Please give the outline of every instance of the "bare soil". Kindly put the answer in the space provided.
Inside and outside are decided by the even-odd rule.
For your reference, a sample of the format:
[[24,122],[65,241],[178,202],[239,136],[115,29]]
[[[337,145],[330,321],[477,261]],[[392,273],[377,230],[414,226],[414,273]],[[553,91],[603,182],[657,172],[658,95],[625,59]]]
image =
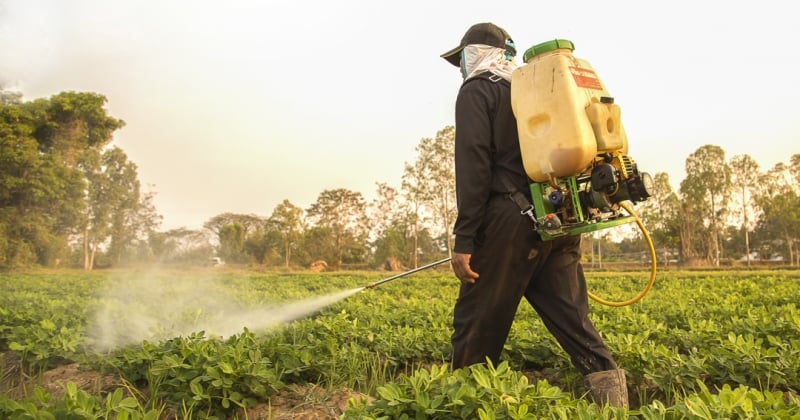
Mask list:
[[2,380],[0,380],[0,391],[13,399],[24,399],[32,395],[33,391],[37,387],[41,388],[53,397],[59,399],[64,398],[67,382],[75,383],[77,389],[93,394],[98,394],[102,395],[114,390],[122,385],[122,381],[113,376],[89,370],[81,370],[78,363],[73,363],[59,366],[36,375],[27,375],[20,367],[19,362],[12,352],[0,354],[0,368],[2,368]]
[[367,396],[345,388],[331,391],[312,385],[291,385],[271,398],[269,402],[258,405],[238,414],[238,418],[257,419],[257,420],[300,419],[318,420],[339,419],[346,409],[348,400],[352,398],[357,400],[370,398]]

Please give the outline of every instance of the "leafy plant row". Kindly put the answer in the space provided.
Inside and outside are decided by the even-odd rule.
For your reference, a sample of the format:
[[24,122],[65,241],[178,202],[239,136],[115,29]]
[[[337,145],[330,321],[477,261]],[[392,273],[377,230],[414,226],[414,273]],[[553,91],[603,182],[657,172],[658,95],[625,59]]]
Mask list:
[[[560,418],[611,418],[623,414],[585,402],[581,378],[528,305],[522,303],[499,366],[479,366],[453,372],[447,370],[451,309],[458,287],[451,275],[428,272],[358,293],[293,322],[257,330],[243,329],[233,336],[218,338],[199,331],[185,336],[148,340],[100,354],[91,350],[92,339],[85,331],[96,309],[109,303],[103,292],[116,279],[107,274],[78,275],[14,274],[0,278],[4,292],[0,297],[0,351],[14,354],[31,376],[56,365],[73,362],[120,378],[120,388],[93,395],[74,389],[59,400],[38,391],[19,399],[0,398],[0,416],[36,417],[41,412],[125,413],[133,418],[174,413],[190,413],[197,418],[233,418],[245,408],[267,401],[289,384],[316,384],[332,389],[347,386],[373,398],[352,401],[347,415],[380,418],[410,417],[528,418],[532,415]],[[697,272],[663,272],[651,293],[639,303],[619,309],[593,304],[593,320],[627,374],[634,414],[646,418],[718,418],[722,416],[791,418],[799,415],[796,394],[800,388],[800,317],[797,313],[797,271]],[[256,308],[275,303],[284,304],[366,284],[379,276],[363,274],[283,275],[224,273],[214,280],[245,306]],[[622,298],[636,293],[643,282],[643,273],[590,273],[590,289],[608,298]]]

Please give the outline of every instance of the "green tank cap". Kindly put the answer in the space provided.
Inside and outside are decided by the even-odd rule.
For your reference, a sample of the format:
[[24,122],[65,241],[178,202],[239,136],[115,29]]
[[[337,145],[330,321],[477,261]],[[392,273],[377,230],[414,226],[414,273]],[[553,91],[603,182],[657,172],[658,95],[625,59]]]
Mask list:
[[568,40],[564,39],[556,39],[554,40],[548,41],[535,45],[527,50],[526,51],[523,56],[523,61],[526,62],[531,58],[537,55],[558,49],[569,48],[571,51],[575,49],[574,43]]

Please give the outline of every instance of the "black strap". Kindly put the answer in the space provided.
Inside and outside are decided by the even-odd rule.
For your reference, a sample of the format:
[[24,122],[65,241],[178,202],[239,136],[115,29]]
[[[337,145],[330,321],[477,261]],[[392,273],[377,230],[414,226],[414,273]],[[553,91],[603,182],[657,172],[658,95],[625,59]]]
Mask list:
[[488,80],[494,83],[500,82],[510,87],[510,82],[504,79],[500,76],[493,73],[489,71],[487,71],[480,74],[474,76],[470,78],[463,82],[463,84],[469,83],[474,80],[481,79]]
[[504,185],[509,191],[507,196],[512,201],[520,208],[520,214],[529,216],[533,221],[535,226],[537,223],[534,206],[528,199],[529,198],[515,187],[507,177],[500,173],[499,176]]
[[[526,195],[519,191],[511,182],[507,177],[500,173],[500,177],[504,186],[509,192],[507,196],[520,208],[520,214],[529,216],[533,221],[535,226],[538,225],[535,215],[534,207],[528,199]],[[500,82],[509,86],[510,86],[510,82],[495,74],[488,71],[486,71],[467,80],[464,83],[477,79],[483,79],[488,80],[494,83]]]

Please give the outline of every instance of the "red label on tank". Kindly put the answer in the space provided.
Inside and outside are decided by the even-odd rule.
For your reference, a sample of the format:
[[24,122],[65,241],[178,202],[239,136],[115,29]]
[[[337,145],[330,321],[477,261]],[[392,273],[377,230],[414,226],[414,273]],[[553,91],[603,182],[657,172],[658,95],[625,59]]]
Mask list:
[[594,71],[590,69],[583,68],[577,67],[569,67],[570,70],[577,86],[584,88],[598,90],[603,90],[602,85],[598,77]]

